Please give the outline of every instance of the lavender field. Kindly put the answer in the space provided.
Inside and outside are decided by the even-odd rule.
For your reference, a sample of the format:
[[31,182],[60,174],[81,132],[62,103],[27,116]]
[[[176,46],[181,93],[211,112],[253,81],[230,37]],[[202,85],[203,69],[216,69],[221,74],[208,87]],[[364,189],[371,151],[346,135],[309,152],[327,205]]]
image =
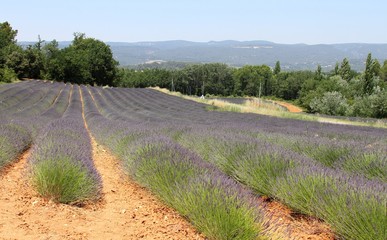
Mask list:
[[100,144],[105,146],[121,160],[122,166],[129,177],[148,189],[190,221],[197,229],[210,239],[267,239],[270,231],[274,231],[280,223],[268,221],[262,210],[262,202],[257,200],[262,195],[282,202],[297,212],[319,218],[329,224],[339,239],[387,239],[387,129],[310,122],[244,113],[208,111],[205,105],[149,89],[104,88],[38,81],[28,81],[0,86],[0,167],[4,167],[13,162],[28,148],[32,149],[28,164],[30,177],[34,187],[43,196],[66,204],[99,199],[102,184],[99,174],[93,163],[90,140],[90,134]]

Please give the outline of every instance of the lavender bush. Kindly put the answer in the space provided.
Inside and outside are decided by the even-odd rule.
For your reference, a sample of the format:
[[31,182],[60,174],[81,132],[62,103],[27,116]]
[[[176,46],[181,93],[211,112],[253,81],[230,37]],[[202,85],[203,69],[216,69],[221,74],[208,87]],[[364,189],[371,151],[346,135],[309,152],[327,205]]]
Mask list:
[[387,235],[386,231],[387,211],[386,213],[387,184],[376,181],[369,181],[362,177],[358,177],[350,176],[341,171],[333,170],[319,166],[302,166],[298,168],[290,170],[285,176],[278,179],[274,188],[278,198],[293,208],[310,215],[318,216],[330,224],[339,235],[345,239],[386,239]]
[[73,90],[70,103],[62,118],[54,121],[45,128],[43,133],[37,139],[30,158],[31,172],[34,186],[41,195],[63,203],[69,203],[78,202],[86,200],[95,200],[99,198],[99,194],[101,187],[101,182],[100,177],[93,164],[90,139],[85,127],[82,116],[82,108],[79,91],[79,87],[75,86]]
[[16,124],[9,123],[7,124],[0,124],[0,169],[2,168],[11,162],[16,159],[16,157],[24,151],[31,144],[32,140],[31,136],[27,130],[21,126]]

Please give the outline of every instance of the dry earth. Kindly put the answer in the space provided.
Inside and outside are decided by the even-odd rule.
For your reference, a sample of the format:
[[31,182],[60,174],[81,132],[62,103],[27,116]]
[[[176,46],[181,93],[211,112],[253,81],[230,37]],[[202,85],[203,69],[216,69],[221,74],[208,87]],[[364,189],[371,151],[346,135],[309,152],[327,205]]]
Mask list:
[[287,108],[289,112],[297,113],[302,112],[302,109],[301,108],[289,103],[280,101],[273,101],[276,102],[278,104]]
[[286,239],[309,240],[334,240],[335,236],[328,225],[318,219],[308,216],[296,213],[281,203],[272,200],[264,197],[261,198],[265,205],[264,210],[270,221],[272,226],[281,226],[278,228],[269,228],[268,235],[276,239]]
[[93,156],[96,167],[101,174],[103,183],[102,200],[97,203],[91,203],[81,208],[52,202],[48,199],[43,199],[29,186],[26,168],[29,151],[24,154],[18,161],[1,172],[0,181],[0,239],[48,239],[52,240],[61,239],[204,239],[190,224],[173,210],[163,204],[147,191],[138,185],[128,180],[120,170],[118,161],[93,140]]

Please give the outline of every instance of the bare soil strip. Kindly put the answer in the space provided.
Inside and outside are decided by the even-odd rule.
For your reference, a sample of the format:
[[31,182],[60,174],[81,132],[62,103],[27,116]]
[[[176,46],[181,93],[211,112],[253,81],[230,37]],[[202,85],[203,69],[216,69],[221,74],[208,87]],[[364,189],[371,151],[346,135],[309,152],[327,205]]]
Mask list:
[[28,185],[28,176],[25,166],[30,153],[28,150],[17,162],[1,172],[0,181],[0,239],[103,239],[204,239],[190,224],[173,210],[167,207],[146,190],[134,183],[127,180],[120,172],[117,160],[93,140],[93,155],[96,166],[102,176],[103,184],[103,200],[95,204],[89,204],[83,208],[55,203],[47,199],[43,199]]
[[289,112],[298,113],[303,112],[303,110],[301,108],[289,103],[280,101],[272,101],[276,103],[277,103],[277,104],[287,108],[287,109]]
[[268,222],[277,227],[271,228],[269,225],[268,233],[267,235],[274,239],[281,239],[314,240],[334,240],[335,236],[331,229],[329,225],[316,218],[296,213],[281,203],[277,201],[272,200],[262,197],[260,200],[264,201],[264,211],[266,215],[270,221]]

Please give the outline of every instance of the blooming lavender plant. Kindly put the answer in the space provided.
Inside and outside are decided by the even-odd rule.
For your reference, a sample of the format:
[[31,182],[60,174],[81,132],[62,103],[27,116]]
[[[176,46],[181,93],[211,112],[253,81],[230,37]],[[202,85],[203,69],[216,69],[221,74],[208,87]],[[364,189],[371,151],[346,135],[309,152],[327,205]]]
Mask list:
[[59,202],[67,203],[78,202],[86,200],[94,200],[99,198],[99,194],[101,187],[101,179],[93,164],[90,139],[82,118],[82,108],[78,86],[74,86],[71,97],[70,103],[62,118],[51,122],[38,137],[35,144],[30,158],[31,172],[34,185],[39,193],[44,196],[55,200]]
[[30,145],[32,141],[31,136],[27,130],[21,126],[16,124],[9,123],[7,124],[0,124],[0,169],[12,161]]
[[386,212],[387,184],[376,181],[370,181],[361,176],[356,176],[349,175],[342,171],[330,169],[322,166],[314,165],[316,166],[301,166],[297,168],[289,170],[284,176],[278,179],[274,186],[276,196],[291,207],[304,213],[317,216],[329,223],[340,237],[347,239],[379,239],[381,240],[386,238],[386,224],[387,218]]

